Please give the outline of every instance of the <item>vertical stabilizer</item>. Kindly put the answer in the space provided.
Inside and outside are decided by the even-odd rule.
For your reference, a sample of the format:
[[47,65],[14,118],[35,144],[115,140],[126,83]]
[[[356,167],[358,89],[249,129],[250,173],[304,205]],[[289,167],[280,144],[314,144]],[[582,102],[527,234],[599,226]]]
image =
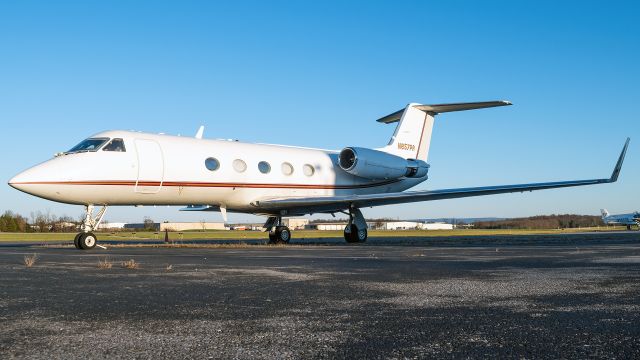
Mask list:
[[487,101],[485,102],[457,103],[427,105],[412,103],[407,105],[405,109],[397,111],[379,119],[376,121],[387,124],[399,122],[393,135],[387,146],[378,150],[408,159],[415,159],[427,161],[435,115],[446,112],[460,111],[512,105],[507,101]]
[[601,214],[603,219],[609,216],[609,212],[605,209],[601,209]]
[[433,115],[414,107],[419,104],[411,103],[404,110],[394,133],[386,147],[379,149],[385,152],[405,158],[417,159],[427,161],[432,132],[434,121]]

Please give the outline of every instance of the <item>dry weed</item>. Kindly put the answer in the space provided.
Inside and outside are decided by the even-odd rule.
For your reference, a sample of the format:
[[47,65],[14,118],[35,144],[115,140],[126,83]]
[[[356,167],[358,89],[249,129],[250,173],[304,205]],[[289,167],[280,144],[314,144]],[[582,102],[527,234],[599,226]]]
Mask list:
[[138,269],[139,267],[139,263],[138,263],[133,259],[129,259],[131,260],[124,261],[123,260],[122,265],[124,268],[131,269]]
[[98,268],[101,269],[111,269],[113,265],[111,261],[107,258],[103,258],[105,259],[99,260],[98,264]]
[[29,256],[24,256],[24,263],[26,267],[32,267],[35,263],[37,259],[37,254],[33,254]]

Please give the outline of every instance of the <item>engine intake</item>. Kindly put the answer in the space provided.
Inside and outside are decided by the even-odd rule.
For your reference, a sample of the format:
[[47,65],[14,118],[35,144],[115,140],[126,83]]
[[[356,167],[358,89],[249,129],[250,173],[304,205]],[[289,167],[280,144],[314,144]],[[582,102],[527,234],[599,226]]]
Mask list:
[[384,152],[371,149],[355,147],[347,147],[342,150],[339,155],[339,165],[341,169],[353,175],[373,180],[394,179],[403,177],[416,178],[421,178],[427,175],[429,167],[427,163],[421,160],[411,159],[407,159]]

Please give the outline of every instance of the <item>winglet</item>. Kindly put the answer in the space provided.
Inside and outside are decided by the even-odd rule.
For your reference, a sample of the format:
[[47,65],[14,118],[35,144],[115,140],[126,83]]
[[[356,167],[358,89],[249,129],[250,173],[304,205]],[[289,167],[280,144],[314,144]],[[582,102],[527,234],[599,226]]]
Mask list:
[[200,126],[195,136],[196,139],[202,139],[204,130],[204,126],[202,126],[204,125]]
[[621,169],[626,153],[630,140],[630,138],[627,138],[625,144],[619,157],[615,167],[609,180],[609,182],[616,182],[620,173]]

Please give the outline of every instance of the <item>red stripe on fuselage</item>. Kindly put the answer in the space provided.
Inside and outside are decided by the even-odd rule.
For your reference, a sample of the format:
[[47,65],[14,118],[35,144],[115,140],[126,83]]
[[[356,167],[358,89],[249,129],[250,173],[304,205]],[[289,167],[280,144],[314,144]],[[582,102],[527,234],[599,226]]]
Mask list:
[[162,182],[154,181],[144,181],[116,180],[77,181],[56,181],[28,182],[14,183],[17,185],[87,185],[113,186],[157,186],[180,187],[204,187],[227,188],[283,188],[306,189],[356,189],[383,186],[401,181],[399,178],[382,182],[353,185],[332,185],[310,184],[282,184],[260,183],[220,183],[198,182],[182,182],[166,181]]

